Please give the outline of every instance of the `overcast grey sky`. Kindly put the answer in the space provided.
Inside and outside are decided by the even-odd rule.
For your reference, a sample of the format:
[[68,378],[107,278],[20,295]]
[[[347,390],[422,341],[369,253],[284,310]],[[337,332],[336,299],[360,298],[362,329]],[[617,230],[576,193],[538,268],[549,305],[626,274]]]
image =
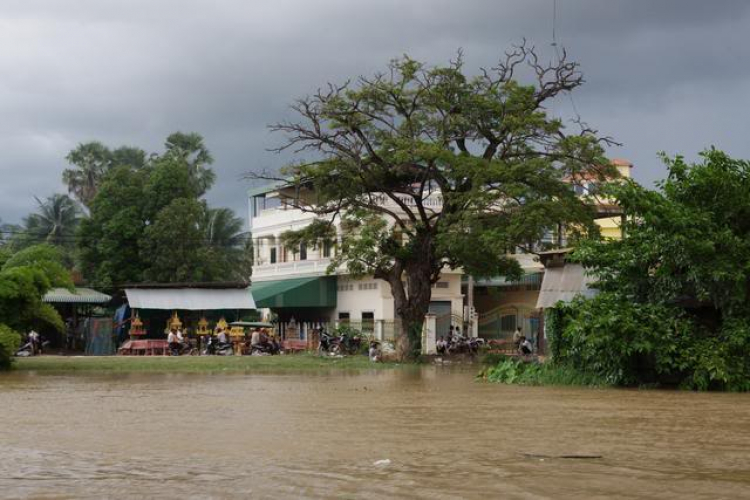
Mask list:
[[[167,134],[176,130],[201,132],[214,155],[218,182],[207,198],[214,205],[231,207],[244,216],[246,183],[239,178],[247,170],[279,167],[283,159],[265,150],[280,141],[266,130],[266,124],[288,116],[287,104],[326,83],[381,70],[391,58],[406,54],[429,63],[444,63],[463,47],[469,73],[493,64],[504,50],[524,37],[551,56],[552,0],[273,0],[1,0],[0,13],[0,220],[15,223],[35,207],[33,197],[66,190],[60,180],[67,152],[81,142],[99,140],[110,146],[133,145],[158,152]],[[557,39],[581,65],[588,83],[574,95],[576,107],[586,122],[624,144],[609,151],[610,156],[631,159],[636,179],[648,185],[665,174],[656,152],[682,153],[690,158],[711,144],[739,157],[750,158],[747,121],[750,83],[750,65],[746,38],[750,28],[750,2],[741,0],[558,0]],[[571,103],[561,99],[554,112],[572,117]]]

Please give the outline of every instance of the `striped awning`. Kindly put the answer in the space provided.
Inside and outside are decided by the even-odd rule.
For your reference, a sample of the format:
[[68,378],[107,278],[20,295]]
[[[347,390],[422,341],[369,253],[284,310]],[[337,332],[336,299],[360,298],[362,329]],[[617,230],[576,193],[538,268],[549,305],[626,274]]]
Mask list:
[[71,304],[105,304],[111,300],[111,296],[97,291],[90,288],[82,288],[76,287],[72,292],[65,288],[53,288],[42,298],[43,302],[48,303]]

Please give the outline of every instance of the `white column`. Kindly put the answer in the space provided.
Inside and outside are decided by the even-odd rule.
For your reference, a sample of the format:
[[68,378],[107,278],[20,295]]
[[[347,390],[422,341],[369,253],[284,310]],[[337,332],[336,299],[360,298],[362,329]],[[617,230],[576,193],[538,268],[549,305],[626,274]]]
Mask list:
[[375,321],[374,330],[374,335],[375,339],[382,342],[383,340],[384,330],[384,326],[383,324],[384,320],[380,319],[382,320],[377,320]]
[[422,335],[422,354],[436,354],[436,315],[432,313],[428,313],[425,318]]

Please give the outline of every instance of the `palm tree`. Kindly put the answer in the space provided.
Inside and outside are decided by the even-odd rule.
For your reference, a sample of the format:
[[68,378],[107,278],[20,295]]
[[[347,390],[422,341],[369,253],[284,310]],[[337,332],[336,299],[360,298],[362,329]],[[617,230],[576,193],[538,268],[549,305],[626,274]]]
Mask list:
[[200,196],[206,193],[215,182],[216,175],[209,166],[214,162],[212,155],[205,145],[202,136],[196,133],[191,133],[175,132],[168,137],[165,143],[166,155],[172,155],[185,161],[188,168],[191,179],[195,182]]
[[63,182],[67,184],[68,191],[85,206],[89,207],[95,196],[102,179],[112,160],[112,152],[100,142],[95,141],[87,143],[80,144],[66,156],[67,161],[75,167],[63,171]]
[[72,246],[75,231],[80,221],[81,209],[79,205],[67,195],[56,193],[44,200],[34,197],[38,205],[37,212],[29,215],[24,220],[25,230],[29,236],[38,240],[43,239],[48,243],[63,246]]
[[214,209],[208,209],[206,213],[206,219],[204,225],[204,233],[207,243],[212,246],[226,248],[240,248],[244,242],[244,237],[243,229],[244,221],[240,218],[235,216],[234,212],[230,209],[226,208],[216,208]]
[[244,222],[241,218],[236,217],[232,210],[225,208],[207,209],[203,226],[204,234],[212,259],[213,279],[231,279],[246,280],[251,276],[252,254],[252,247],[243,230]]

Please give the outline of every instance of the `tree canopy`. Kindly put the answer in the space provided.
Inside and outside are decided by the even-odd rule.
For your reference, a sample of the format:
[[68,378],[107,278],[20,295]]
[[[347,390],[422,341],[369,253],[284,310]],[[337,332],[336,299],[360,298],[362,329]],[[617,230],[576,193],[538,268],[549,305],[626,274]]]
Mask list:
[[[545,108],[555,97],[578,88],[583,80],[577,64],[563,57],[556,63],[542,64],[534,49],[523,44],[506,54],[494,67],[473,78],[464,74],[461,57],[446,66],[430,67],[407,57],[393,61],[385,72],[321,90],[293,103],[300,120],[276,124],[271,128],[287,136],[280,149],[313,156],[284,169],[282,179],[292,178],[299,194],[291,202],[300,209],[321,215],[321,219],[301,232],[286,235],[287,240],[333,237],[332,222],[341,220],[339,251],[334,265],[344,265],[354,275],[371,274],[390,283],[397,313],[412,334],[409,350],[418,348],[419,328],[428,309],[432,287],[446,266],[478,275],[519,275],[520,269],[508,252],[533,246],[549,230],[566,223],[569,232],[595,232],[591,210],[573,192],[571,179],[611,175],[600,144],[608,140],[579,122],[570,133],[559,119],[549,115]],[[522,72],[533,76],[528,85],[518,81]]]
[[63,265],[63,258],[60,250],[52,246],[43,244],[29,247],[6,258],[0,267],[0,368],[6,368],[10,362],[10,357],[14,352],[20,338],[17,332],[30,328],[50,327],[59,331],[64,330],[63,320],[52,306],[41,301],[43,297],[51,287],[72,287],[70,275]]
[[608,191],[628,216],[623,240],[610,242],[586,241],[577,249],[575,257],[597,278],[601,294],[591,301],[579,301],[563,309],[566,320],[559,333],[558,358],[582,370],[599,372],[616,383],[631,384],[655,382],[676,383],[699,388],[725,388],[750,390],[750,216],[750,162],[731,158],[721,151],[712,149],[703,153],[700,163],[687,164],[682,157],[664,158],[670,174],[657,191],[648,190],[631,181],[609,186]]
[[73,168],[65,169],[63,173],[63,182],[67,185],[69,193],[73,194],[84,206],[88,207],[93,200],[106,173],[115,166],[125,166],[135,169],[141,168],[146,165],[146,155],[144,151],[138,148],[125,146],[112,150],[97,141],[80,144],[67,155],[66,159]]
[[200,135],[177,133],[168,136],[165,153],[151,155],[147,163],[136,168],[126,165],[112,166],[102,178],[96,195],[90,203],[90,217],[82,221],[78,237],[78,248],[84,276],[101,287],[145,281],[173,282],[188,281],[244,280],[248,278],[241,221],[228,209],[211,210],[200,196],[213,183],[214,175],[208,166],[213,160]]

